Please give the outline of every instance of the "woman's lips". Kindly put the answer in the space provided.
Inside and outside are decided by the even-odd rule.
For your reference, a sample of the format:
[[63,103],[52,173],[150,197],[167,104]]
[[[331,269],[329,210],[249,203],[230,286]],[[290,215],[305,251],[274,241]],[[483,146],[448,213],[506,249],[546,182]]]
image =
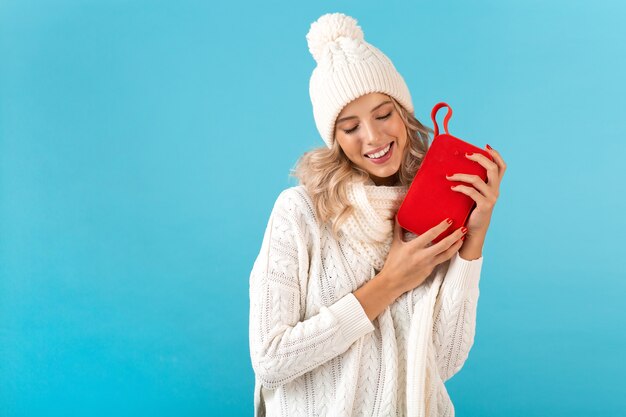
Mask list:
[[379,148],[372,151],[366,153],[364,156],[368,155],[375,154],[387,148],[387,146],[391,143],[388,143],[383,146],[379,147]]
[[370,158],[366,157],[365,158],[375,164],[382,164],[388,161],[391,157],[395,148],[395,142],[392,142],[388,152],[383,156],[381,158],[375,159]]

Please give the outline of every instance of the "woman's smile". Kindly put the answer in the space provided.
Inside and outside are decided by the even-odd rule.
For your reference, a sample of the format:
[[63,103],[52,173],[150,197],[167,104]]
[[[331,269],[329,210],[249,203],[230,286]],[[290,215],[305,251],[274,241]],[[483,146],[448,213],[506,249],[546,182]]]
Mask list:
[[348,158],[357,166],[368,173],[370,177],[377,185],[392,184],[397,181],[397,177],[407,145],[408,139],[406,127],[401,116],[388,95],[376,92],[363,95],[349,103],[343,108],[337,119],[335,134],[335,138]]
[[383,150],[373,154],[366,154],[365,157],[375,164],[382,164],[386,162],[391,158],[393,154],[394,146],[395,142],[390,142],[392,143],[386,146]]

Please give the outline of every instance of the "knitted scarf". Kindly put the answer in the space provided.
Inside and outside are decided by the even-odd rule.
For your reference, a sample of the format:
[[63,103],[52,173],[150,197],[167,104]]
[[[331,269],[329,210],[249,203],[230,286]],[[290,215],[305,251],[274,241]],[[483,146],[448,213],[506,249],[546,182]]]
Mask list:
[[354,213],[341,225],[340,229],[349,243],[355,250],[369,261],[376,271],[380,271],[383,267],[391,246],[396,213],[408,189],[408,186],[377,186],[371,180],[365,182],[354,181],[349,184],[347,190],[347,197],[354,209]]
[[[348,185],[347,196],[355,211],[340,227],[350,245],[362,256],[370,261],[378,273],[383,267],[393,240],[394,218],[401,203],[408,190],[408,186],[377,186],[371,182],[353,182]],[[407,354],[407,386],[406,390],[407,411],[409,416],[421,417],[426,415],[427,398],[420,381],[430,381],[432,370],[427,369],[427,346],[431,334],[434,306],[441,283],[441,276],[437,275],[434,283],[415,305],[410,326],[408,346],[414,347]],[[390,310],[386,309],[378,319],[391,322]],[[405,241],[414,239],[417,235],[407,231]],[[422,320],[429,320],[428,325],[423,325]]]

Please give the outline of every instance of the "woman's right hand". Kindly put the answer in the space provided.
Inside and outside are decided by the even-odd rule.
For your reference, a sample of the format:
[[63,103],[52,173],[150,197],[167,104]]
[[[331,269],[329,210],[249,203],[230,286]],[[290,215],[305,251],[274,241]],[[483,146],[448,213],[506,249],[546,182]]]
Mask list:
[[436,266],[452,258],[461,247],[463,243],[461,239],[464,235],[461,227],[437,243],[432,245],[432,241],[451,225],[445,220],[407,243],[403,239],[403,228],[399,225],[396,214],[392,245],[380,274],[397,290],[400,295],[421,285],[428,277]]

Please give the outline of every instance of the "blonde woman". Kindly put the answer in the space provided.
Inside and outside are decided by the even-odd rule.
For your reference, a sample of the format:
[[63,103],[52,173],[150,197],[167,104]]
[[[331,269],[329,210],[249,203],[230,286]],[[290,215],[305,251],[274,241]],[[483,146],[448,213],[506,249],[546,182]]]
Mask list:
[[[294,175],[301,184],[282,191],[275,201],[258,255],[250,273],[250,354],[255,377],[254,406],[256,416],[386,416],[454,416],[454,407],[443,384],[463,367],[474,339],[483,245],[506,166],[500,154],[487,146],[495,162],[481,155],[466,156],[487,169],[488,181],[462,173],[451,173],[450,180],[465,183],[455,188],[477,201],[464,229],[444,220],[419,237],[406,232],[397,224],[396,212],[428,148],[430,130],[414,117],[411,95],[401,75],[382,52],[364,40],[363,32],[353,17],[330,12],[312,24],[307,37],[309,49],[317,63],[309,83],[315,123],[326,146],[307,152],[299,159]],[[454,233],[434,245],[431,241],[450,227]]]

